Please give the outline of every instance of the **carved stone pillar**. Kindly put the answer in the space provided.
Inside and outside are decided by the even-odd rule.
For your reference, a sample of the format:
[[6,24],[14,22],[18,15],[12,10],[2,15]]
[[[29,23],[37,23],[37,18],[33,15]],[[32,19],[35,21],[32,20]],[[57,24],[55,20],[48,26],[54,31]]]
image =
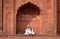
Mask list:
[[14,34],[14,0],[4,0],[4,6],[3,19],[3,24],[4,28],[3,26],[4,30],[3,28],[4,31],[2,31],[6,34]]
[[2,32],[2,0],[0,0],[0,35]]

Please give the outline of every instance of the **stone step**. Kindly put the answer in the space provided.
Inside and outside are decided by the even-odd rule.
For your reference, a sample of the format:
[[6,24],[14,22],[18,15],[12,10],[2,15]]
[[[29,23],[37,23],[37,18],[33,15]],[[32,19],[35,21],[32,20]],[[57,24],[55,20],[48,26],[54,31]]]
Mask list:
[[5,35],[1,35],[3,36],[0,36],[0,39],[60,39],[60,36],[52,35],[41,35],[29,36],[21,35],[23,36],[19,35],[7,35],[9,36]]

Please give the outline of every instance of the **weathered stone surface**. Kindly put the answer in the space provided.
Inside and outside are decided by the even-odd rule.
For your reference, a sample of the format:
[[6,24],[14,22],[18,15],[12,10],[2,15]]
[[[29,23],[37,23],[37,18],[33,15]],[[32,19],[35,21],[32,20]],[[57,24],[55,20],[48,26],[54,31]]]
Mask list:
[[0,39],[60,39],[60,36],[27,36],[21,35],[23,36],[16,35],[14,36],[0,36]]
[[0,0],[0,30],[2,33],[2,0]]
[[55,4],[56,6],[55,2],[57,1],[53,0],[36,0],[38,1],[34,0],[15,0],[15,3],[14,0],[5,0],[4,3],[4,16],[3,14],[4,20],[4,32],[7,34],[12,34],[16,32],[16,16],[18,8],[27,3],[30,2],[32,3],[41,9],[41,10],[40,14],[41,12],[40,19],[40,25],[39,28],[40,26],[39,33],[39,34],[44,35],[55,35],[56,33],[56,10],[55,6],[56,8]]
[[[60,20],[60,0],[58,0],[57,5],[56,5],[56,0],[5,0],[3,1],[4,3],[3,3],[4,5],[3,5],[4,8],[3,8],[3,32],[4,32],[4,34],[9,34],[9,35],[0,35],[0,39],[60,39],[60,36],[53,36],[57,34],[57,18],[56,17],[57,17],[57,13],[56,13],[56,6],[57,6],[58,8],[57,8],[58,10],[57,10],[59,14],[58,14],[58,23],[59,23],[58,25],[58,29],[59,29],[58,31],[60,30],[60,21],[59,20]],[[39,18],[40,20],[39,21],[40,21],[40,26],[39,27],[40,29],[38,29],[40,35],[35,35],[35,36],[13,35],[11,36],[11,34],[16,34],[16,14],[17,14],[17,11],[19,7],[21,7],[23,5],[29,2],[33,3],[35,5],[41,9],[41,14],[40,14],[40,18]],[[0,0],[0,27],[1,29],[0,30],[2,29],[2,0]],[[31,24],[33,24],[31,23]],[[40,36],[40,35],[42,35]],[[58,5],[58,6],[57,5]],[[33,21],[32,21],[33,22]],[[22,24],[23,25],[23,24]],[[36,29],[37,30],[37,29]],[[59,32],[60,33],[60,32]],[[42,36],[43,35],[43,36]]]
[[7,34],[11,34],[15,31],[13,30],[14,28],[14,24],[13,26],[14,22],[14,16],[13,18],[14,14],[14,1],[12,0],[4,0],[4,14],[3,15],[4,19],[3,17],[4,22],[3,20],[4,29],[4,33]]

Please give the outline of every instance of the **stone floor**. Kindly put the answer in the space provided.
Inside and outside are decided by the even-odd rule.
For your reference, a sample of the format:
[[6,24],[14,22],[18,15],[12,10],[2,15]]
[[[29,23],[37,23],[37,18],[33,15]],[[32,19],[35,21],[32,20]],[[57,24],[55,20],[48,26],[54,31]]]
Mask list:
[[0,35],[0,39],[60,39],[60,36],[52,35],[37,35],[31,36],[33,35],[28,36],[24,35]]

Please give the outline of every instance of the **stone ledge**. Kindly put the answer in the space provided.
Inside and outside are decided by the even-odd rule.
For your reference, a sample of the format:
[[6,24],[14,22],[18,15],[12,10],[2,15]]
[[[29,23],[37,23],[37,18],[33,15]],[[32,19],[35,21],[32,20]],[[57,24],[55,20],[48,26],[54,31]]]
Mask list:
[[54,35],[33,35],[35,36],[29,35],[30,36],[22,35],[0,35],[0,39],[60,39],[60,36]]
[[60,37],[60,35],[29,35],[19,34],[11,35],[1,34],[0,37],[2,36],[3,37],[11,37],[9,36],[15,37],[16,35],[16,37],[20,36],[27,37],[25,36],[32,37],[30,36],[35,37]]

